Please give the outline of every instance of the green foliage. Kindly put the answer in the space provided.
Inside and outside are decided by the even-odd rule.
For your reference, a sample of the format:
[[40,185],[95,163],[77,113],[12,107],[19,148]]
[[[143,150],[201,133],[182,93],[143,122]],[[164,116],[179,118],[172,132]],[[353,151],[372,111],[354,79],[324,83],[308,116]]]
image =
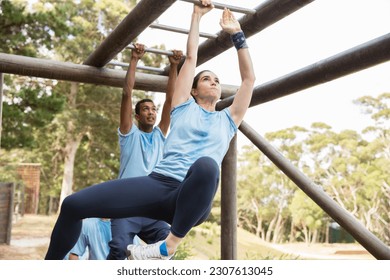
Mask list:
[[[363,135],[353,130],[345,130],[338,133],[332,131],[330,126],[323,123],[313,123],[310,130],[298,127],[294,127],[266,134],[266,138],[289,160],[332,198],[364,224],[370,230],[390,245],[390,219],[388,214],[390,193],[390,175],[389,171],[390,161],[390,144],[388,123],[390,94],[385,93],[375,97],[363,97],[354,103],[363,107],[363,111],[371,115],[376,125],[366,129]],[[283,230],[284,238],[292,241],[304,238],[308,242],[325,240],[329,217],[305,194],[293,184],[253,146],[244,147],[240,159],[238,202],[239,224],[265,240],[278,232],[273,226],[276,220],[283,218]]]
[[312,200],[304,193],[300,190],[295,192],[295,193],[290,205],[289,206],[292,217],[292,221],[294,226],[300,228],[305,227],[310,231],[305,238],[308,238],[307,242],[312,242],[318,240],[312,240],[313,233],[321,229],[324,225],[324,213],[322,209]]
[[[66,143],[71,138],[82,134],[82,140],[76,156],[74,179],[76,190],[90,184],[116,178],[119,164],[117,132],[121,94],[121,90],[80,84],[76,92],[70,87],[71,83],[44,83],[39,79],[21,79],[6,75],[5,79],[6,87],[6,98],[3,121],[4,126],[2,146],[11,149],[19,147],[26,152],[31,149],[34,161],[42,162],[41,185],[41,203],[45,203],[49,197],[58,197],[62,186],[64,163],[67,156]],[[39,1],[28,6],[26,2],[1,1],[0,34],[0,51],[9,53],[32,56],[49,56],[64,60],[81,63],[120,22],[127,14],[136,1],[62,1],[46,3]],[[135,92],[135,98],[143,96],[140,92]]]
[[[67,157],[66,145],[70,139],[81,136],[74,166],[74,190],[78,190],[88,185],[115,178],[119,167],[119,155],[116,130],[118,125],[121,89],[78,84],[77,90],[73,90],[70,83],[43,82],[39,79],[16,78],[12,75],[5,75],[5,98],[3,109],[2,149],[1,168],[1,180],[18,180],[12,167],[20,162],[38,162],[42,163],[41,186],[41,202],[50,197],[58,197],[61,190],[65,158]],[[355,101],[376,123],[365,129],[362,135],[355,131],[347,130],[337,133],[328,125],[320,122],[312,124],[311,128],[293,127],[266,134],[266,138],[288,159],[342,206],[348,210],[381,239],[390,245],[390,217],[387,212],[390,207],[390,167],[389,110],[390,93],[384,93],[376,97],[362,97]],[[32,5],[27,5],[28,1],[16,1],[2,0],[0,4],[0,51],[12,54],[52,58],[81,64],[89,56],[123,19],[135,5],[136,1],[105,0],[97,1],[86,0],[76,1],[38,1]],[[240,225],[265,240],[294,240],[308,234],[305,229],[323,235],[327,227],[325,214],[271,162],[253,146],[246,146],[240,156],[238,180],[238,216]],[[142,60],[145,65],[159,67],[167,64],[167,58],[147,53]],[[211,237],[217,234],[214,224],[205,223],[204,245],[216,246]],[[209,221],[218,222],[220,213],[216,210],[220,205],[218,195]],[[177,258],[184,259],[190,257],[189,244],[184,243]],[[123,61],[129,61],[130,50],[126,50],[118,58]],[[260,256],[248,254],[247,258],[275,258],[266,253]],[[135,101],[150,93],[134,91]],[[164,46],[153,46],[164,49]]]
[[71,28],[66,24],[64,11],[67,11],[66,7],[71,6],[71,3],[63,2],[59,2],[50,5],[51,9],[31,10],[27,10],[27,1],[16,1],[2,0],[0,4],[0,50],[6,53],[24,55],[33,57],[38,55],[38,51],[43,49],[52,50],[56,44],[63,42],[71,31]]
[[12,165],[8,163],[9,164],[1,164],[0,167],[0,182],[18,182],[19,180],[16,170],[15,165]]
[[38,87],[37,88],[32,87],[28,88],[22,88],[18,91],[8,92],[6,100],[3,105],[3,114],[4,112],[2,139],[2,147],[6,149],[21,148],[32,148],[36,147],[38,139],[37,139],[35,131],[39,130],[50,123],[58,112],[62,111],[65,99],[64,97],[54,93],[42,91],[42,88]]
[[185,260],[190,258],[193,256],[192,251],[192,244],[193,244],[191,236],[186,236],[186,237],[179,246],[174,256],[174,260]]

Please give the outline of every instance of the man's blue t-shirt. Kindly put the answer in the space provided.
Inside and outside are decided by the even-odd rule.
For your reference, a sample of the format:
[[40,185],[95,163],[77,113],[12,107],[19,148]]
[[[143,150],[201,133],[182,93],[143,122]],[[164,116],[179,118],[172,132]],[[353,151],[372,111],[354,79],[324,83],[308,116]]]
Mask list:
[[82,221],[83,224],[81,233],[77,242],[70,252],[77,255],[81,258],[85,253],[87,249],[89,254],[88,260],[105,260],[109,252],[109,247],[108,242],[112,240],[111,231],[111,224],[110,220],[103,220],[99,218],[89,218]]
[[128,178],[148,175],[162,157],[162,154],[165,138],[162,132],[158,126],[154,127],[152,132],[148,133],[141,131],[137,126],[133,124],[131,129],[127,134],[123,134],[118,130],[120,150],[120,163],[119,178]]

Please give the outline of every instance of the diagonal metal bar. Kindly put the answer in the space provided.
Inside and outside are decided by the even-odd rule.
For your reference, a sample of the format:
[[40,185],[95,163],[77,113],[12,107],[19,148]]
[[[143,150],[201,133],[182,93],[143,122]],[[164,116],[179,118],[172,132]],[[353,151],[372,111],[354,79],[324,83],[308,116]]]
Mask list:
[[346,230],[377,259],[390,260],[390,249],[379,239],[369,231],[352,215],[338,204],[317,185],[308,178],[297,168],[292,164],[271,145],[252,128],[247,123],[243,121],[239,128],[242,133],[258,148],[284,173],[303,191],[316,203],[338,223]]
[[[390,33],[389,33],[353,48],[305,67],[301,69],[256,87],[254,89],[250,106],[258,105],[319,84],[324,83],[367,68],[390,60]],[[228,106],[232,103],[234,96],[231,96],[217,103],[217,109],[220,110]]]
[[[246,36],[248,38],[258,33],[262,30],[310,3],[315,0],[268,0],[255,8],[255,14],[246,15],[239,19],[240,25]],[[217,38],[213,39],[209,39],[200,44],[198,52],[197,67],[227,50],[233,46],[230,37],[226,32],[221,31],[216,34]],[[165,75],[167,75],[170,66],[165,67]],[[183,59],[182,62],[179,66],[179,69],[184,61]]]
[[[240,25],[246,36],[248,38],[258,33],[262,30],[303,7],[315,0],[268,0],[255,8],[256,13],[252,15],[246,15],[239,19]],[[216,39],[209,39],[202,43],[199,47],[197,64],[198,66],[206,62],[232,47],[230,36],[226,32],[220,31]]]
[[161,0],[157,2],[152,0],[141,0],[134,8],[114,30],[86,60],[84,64],[97,67],[101,67],[110,61],[139,35],[144,30],[169,8],[172,4],[176,2],[175,0]]

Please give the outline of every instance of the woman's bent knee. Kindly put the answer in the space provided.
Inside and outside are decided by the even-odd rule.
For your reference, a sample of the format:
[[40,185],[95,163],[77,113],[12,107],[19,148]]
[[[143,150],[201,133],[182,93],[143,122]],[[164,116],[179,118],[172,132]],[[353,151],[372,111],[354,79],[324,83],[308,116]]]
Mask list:
[[77,213],[78,211],[78,205],[77,200],[74,195],[69,195],[71,196],[67,196],[63,201],[61,207],[61,213]]
[[219,167],[217,163],[213,158],[205,156],[200,158],[196,161],[195,162],[193,166],[197,168],[200,172],[207,174],[219,174]]

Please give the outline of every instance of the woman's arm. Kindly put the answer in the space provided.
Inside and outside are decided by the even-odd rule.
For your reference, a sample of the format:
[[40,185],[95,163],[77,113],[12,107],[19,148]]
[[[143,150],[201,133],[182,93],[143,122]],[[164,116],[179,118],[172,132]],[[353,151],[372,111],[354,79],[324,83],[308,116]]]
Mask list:
[[210,11],[213,7],[210,0],[202,0],[200,4],[195,4],[194,7],[191,19],[191,23],[187,41],[186,52],[186,58],[177,78],[176,85],[172,101],[172,108],[188,100],[191,95],[191,91],[193,79],[195,75],[196,66],[199,41],[199,29],[200,21],[203,15]]
[[182,51],[177,50],[173,50],[173,55],[169,57],[170,64],[169,75],[167,86],[166,96],[163,107],[161,116],[161,120],[159,124],[159,126],[162,132],[165,136],[167,135],[170,123],[170,113],[172,106],[172,101],[173,95],[175,88],[177,77],[178,64],[180,63],[182,56]]
[[237,50],[240,74],[241,74],[241,84],[234,98],[232,105],[230,106],[230,110],[233,120],[238,127],[240,125],[249,106],[251,99],[255,80],[255,76],[251,58],[246,42],[244,34],[241,29],[239,22],[235,18],[233,14],[228,9],[224,9],[220,24],[223,30],[231,35],[234,44]]

